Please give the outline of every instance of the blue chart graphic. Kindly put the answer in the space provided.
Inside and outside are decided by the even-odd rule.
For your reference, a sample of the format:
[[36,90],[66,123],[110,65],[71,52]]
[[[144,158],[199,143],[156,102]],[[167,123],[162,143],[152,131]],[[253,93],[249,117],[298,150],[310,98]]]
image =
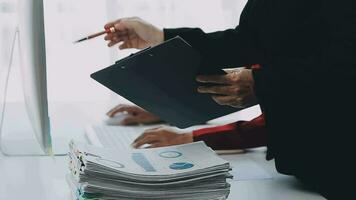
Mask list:
[[160,157],[167,158],[176,158],[182,156],[182,153],[181,153],[177,151],[163,151],[165,152],[161,152],[159,155]]
[[97,158],[97,161],[102,164],[106,166],[109,166],[115,168],[123,168],[126,167],[122,164],[115,161],[105,159],[99,158]]
[[190,163],[184,162],[180,162],[178,163],[174,163],[169,166],[171,169],[176,170],[182,170],[192,168],[194,165]]
[[147,159],[144,154],[140,153],[133,153],[132,155],[132,159],[147,172],[156,172],[156,170],[155,169]]

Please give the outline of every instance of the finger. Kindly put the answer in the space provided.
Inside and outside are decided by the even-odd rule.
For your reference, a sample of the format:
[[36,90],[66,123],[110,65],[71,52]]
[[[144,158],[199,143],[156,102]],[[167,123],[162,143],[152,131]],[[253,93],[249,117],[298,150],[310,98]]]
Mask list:
[[119,37],[129,36],[127,35],[129,35],[129,31],[127,30],[121,30],[123,31],[119,31],[115,32],[115,35]]
[[111,47],[117,44],[119,42],[111,41],[106,45],[109,47]]
[[152,133],[162,130],[162,128],[163,127],[159,126],[157,127],[156,127],[148,129],[145,130],[145,133]]
[[133,44],[132,41],[128,40],[124,40],[124,41],[119,47],[120,51],[121,50],[127,49],[136,48]]
[[121,107],[117,106],[113,108],[105,114],[109,117],[114,117],[116,114],[122,112],[118,110],[120,109],[119,108]]
[[133,44],[134,39],[133,39],[134,37],[129,35],[130,34],[123,36],[124,38],[123,37],[123,42],[119,47],[119,49],[123,50],[121,49],[135,48],[135,46]]
[[107,30],[111,28],[111,27],[115,27],[115,28],[116,32],[118,31],[122,31],[123,29],[116,28],[117,27],[121,26],[119,25],[123,26],[121,24],[125,23],[125,20],[126,22],[128,18],[123,18],[116,20],[108,23],[104,25],[104,29]]
[[114,21],[108,22],[108,23],[104,25],[104,29],[109,29],[115,25],[115,24],[120,23],[120,21],[123,19],[119,19]]
[[111,33],[107,33],[104,38],[104,40],[109,41],[113,39],[114,38],[118,38],[122,40],[125,40],[123,39],[127,38],[128,34],[128,31],[117,31],[119,32]]
[[222,96],[214,95],[216,96],[212,96],[213,100],[219,104],[220,105],[224,105],[239,104],[241,102],[241,98],[240,98],[236,96]]
[[159,127],[149,128],[151,129],[146,129],[144,133],[146,135],[156,135],[161,134],[163,130],[166,130],[164,126],[157,126]]
[[112,117],[116,114],[121,112],[125,112],[132,115],[138,114],[136,113],[140,111],[140,108],[139,108],[135,106],[125,105],[121,104],[117,106],[110,110],[107,114],[108,116]]
[[156,127],[154,128],[148,129],[144,131],[141,135],[134,140],[134,143],[140,140],[142,140],[142,138],[147,137],[149,135],[154,135],[158,134],[158,133],[161,129],[160,127]]
[[112,38],[114,37],[114,35],[110,33],[106,35],[105,34],[104,40],[108,41],[113,39]]
[[232,95],[237,93],[238,91],[238,87],[234,86],[201,86],[199,87],[198,88],[198,92],[201,93],[217,94],[226,95]]
[[119,38],[117,36],[113,36],[111,41],[118,43],[119,42]]
[[131,48],[132,45],[130,45],[130,41],[127,40],[127,36],[122,36],[124,37],[113,37],[108,44],[109,47],[111,47],[121,42],[128,43],[128,45],[124,48]]
[[135,116],[130,115],[130,116],[127,117],[122,120],[121,123],[123,125],[135,125],[141,123],[142,119],[141,121],[141,117]]
[[120,21],[120,18],[119,20],[113,21],[108,23],[104,25],[104,29],[109,29],[114,26],[114,24]]
[[222,70],[225,71],[227,73],[231,73],[238,72],[246,68],[246,65],[245,67],[231,68],[226,68]]
[[155,143],[151,143],[150,146],[146,147],[149,148],[159,148],[160,147],[171,146],[167,143],[163,142],[153,142]]
[[142,138],[146,137],[148,134],[146,131],[139,136],[133,141],[133,144],[141,140],[142,140]]
[[138,148],[145,144],[151,144],[156,143],[160,141],[159,137],[156,135],[147,135],[147,136],[142,138],[142,139],[139,140],[134,143],[133,142],[133,147],[136,148]]
[[126,31],[117,31],[119,32],[111,33],[107,33],[104,38],[104,39],[108,40],[111,39],[115,37],[119,38],[123,38],[123,39],[127,37],[128,36],[128,32]]
[[109,47],[111,47],[115,45],[125,41],[125,39],[121,38],[116,38],[114,39],[109,41],[108,46]]
[[227,75],[200,75],[196,77],[196,79],[198,82],[205,83],[209,83],[226,84],[231,83],[231,82]]
[[107,41],[111,41],[108,44],[109,47],[116,45],[117,43],[124,42],[131,42],[128,39],[128,34],[124,34],[120,35],[121,34],[114,34],[116,35],[112,35],[111,38],[109,37],[111,36],[107,37],[110,38],[110,40]]

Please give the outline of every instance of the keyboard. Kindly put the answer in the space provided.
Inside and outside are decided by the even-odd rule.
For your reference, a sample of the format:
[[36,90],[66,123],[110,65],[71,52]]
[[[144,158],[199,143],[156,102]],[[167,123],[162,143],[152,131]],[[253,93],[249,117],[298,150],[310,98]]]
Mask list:
[[132,148],[131,145],[135,139],[139,136],[146,130],[155,127],[153,126],[138,126],[130,127],[124,126],[126,127],[120,126],[111,126],[100,125],[96,126],[93,126],[87,127],[86,131],[86,135],[90,143],[94,145],[103,147],[108,148],[125,149],[129,149]]

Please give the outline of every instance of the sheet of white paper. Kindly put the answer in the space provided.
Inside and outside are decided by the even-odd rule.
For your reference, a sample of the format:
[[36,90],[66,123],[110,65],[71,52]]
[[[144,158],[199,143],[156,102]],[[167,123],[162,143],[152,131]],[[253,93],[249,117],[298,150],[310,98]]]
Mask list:
[[213,150],[208,147],[202,142],[196,142],[194,143],[174,146],[150,149],[139,149],[123,151],[118,151],[114,149],[105,149],[83,144],[77,144],[80,150],[86,152],[85,160],[112,168],[123,172],[144,175],[163,175],[176,174],[180,172],[186,172],[203,169],[213,166],[227,164],[228,162],[217,156]]
[[229,163],[232,165],[232,170],[231,174],[234,176],[233,181],[255,180],[267,179],[271,179],[273,178],[269,172],[268,172],[252,160],[245,160],[242,162],[234,161]]

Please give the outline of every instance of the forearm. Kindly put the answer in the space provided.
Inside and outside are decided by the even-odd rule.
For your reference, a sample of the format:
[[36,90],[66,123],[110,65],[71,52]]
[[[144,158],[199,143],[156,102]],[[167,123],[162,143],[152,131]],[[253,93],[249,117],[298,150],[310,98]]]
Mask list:
[[203,56],[205,64],[220,67],[218,68],[237,67],[253,64],[262,62],[262,56],[255,39],[253,33],[248,30],[241,27],[237,27],[236,29],[229,29],[224,31],[220,31],[211,33],[204,33],[201,29],[197,28],[188,28],[168,29],[164,29],[164,34],[165,40],[178,36],[182,37],[185,40],[195,49],[200,52]]
[[267,142],[267,133],[265,127],[263,115],[259,117],[247,122],[239,122],[232,124],[210,128],[198,130],[193,132],[193,141],[204,141],[207,145],[216,150],[241,149],[253,148],[257,147],[266,146]]

